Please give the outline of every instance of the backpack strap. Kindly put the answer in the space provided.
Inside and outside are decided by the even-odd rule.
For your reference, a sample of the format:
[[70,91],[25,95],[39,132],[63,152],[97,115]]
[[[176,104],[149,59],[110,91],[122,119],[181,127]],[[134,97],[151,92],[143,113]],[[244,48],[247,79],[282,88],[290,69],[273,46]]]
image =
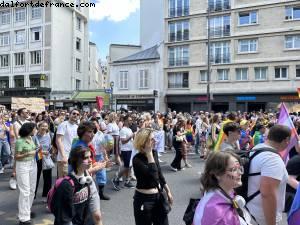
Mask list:
[[[254,151],[253,155],[250,156],[249,160],[249,164],[252,165],[250,164],[254,157],[263,152],[271,152],[275,153],[279,155],[280,154],[273,149],[274,148],[266,147],[262,147],[264,148],[260,148]],[[257,191],[245,199],[246,203],[250,202],[252,200],[257,196],[260,194],[260,190]],[[261,172],[256,172],[258,173],[250,173],[248,174],[249,178],[251,176],[256,176],[261,175]],[[250,169],[250,168],[249,166],[249,171]]]

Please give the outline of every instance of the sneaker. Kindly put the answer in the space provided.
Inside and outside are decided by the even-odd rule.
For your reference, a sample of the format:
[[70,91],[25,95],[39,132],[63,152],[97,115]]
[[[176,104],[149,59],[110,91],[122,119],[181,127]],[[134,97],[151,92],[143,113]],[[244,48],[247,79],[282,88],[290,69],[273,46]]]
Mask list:
[[0,168],[0,174],[4,174],[4,166],[1,170]]
[[129,181],[125,182],[124,186],[128,188],[135,188],[135,185],[130,182],[132,181]]
[[187,163],[185,166],[187,168],[192,168],[192,165]]
[[177,171],[184,171],[185,169],[185,167],[182,167],[182,168]]
[[158,155],[158,157],[161,157],[162,156],[159,152]]
[[29,221],[21,222],[20,220],[19,225],[31,225],[32,224],[30,220]]
[[115,190],[120,191],[121,190],[120,187],[120,181],[116,178],[115,177],[112,181],[113,186]]
[[163,162],[160,158],[158,159],[159,163],[163,163],[164,161]]
[[9,181],[9,183],[10,189],[15,190],[17,189],[17,183],[15,177],[11,177]]
[[177,170],[179,169],[173,168],[175,167],[170,166],[171,170],[175,172],[179,171]]

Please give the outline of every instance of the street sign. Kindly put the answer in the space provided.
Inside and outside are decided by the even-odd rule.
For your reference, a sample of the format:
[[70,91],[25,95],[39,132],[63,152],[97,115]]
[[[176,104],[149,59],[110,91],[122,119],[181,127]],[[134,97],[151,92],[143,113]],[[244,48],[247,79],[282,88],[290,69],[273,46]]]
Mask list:
[[106,89],[103,91],[107,94],[110,94],[111,93],[111,89]]

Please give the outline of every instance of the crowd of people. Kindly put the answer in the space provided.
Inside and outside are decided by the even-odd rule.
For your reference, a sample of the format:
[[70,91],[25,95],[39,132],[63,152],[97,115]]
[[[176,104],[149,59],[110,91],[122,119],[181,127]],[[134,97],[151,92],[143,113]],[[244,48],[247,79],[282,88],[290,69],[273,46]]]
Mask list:
[[[107,171],[114,167],[117,171],[112,181],[115,190],[120,191],[122,186],[135,189],[133,208],[136,225],[168,225],[168,213],[173,202],[172,189],[167,183],[160,166],[161,154],[166,152],[175,153],[169,169],[175,172],[193,167],[188,158],[189,154],[198,155],[199,161],[205,161],[205,168],[201,176],[201,199],[195,211],[193,225],[229,224],[234,225],[256,224],[263,225],[278,225],[282,219],[282,212],[291,212],[300,178],[300,148],[298,143],[289,152],[289,161],[285,164],[280,154],[290,143],[291,131],[287,126],[277,124],[278,113],[265,113],[261,112],[243,113],[239,112],[217,113],[202,112],[184,113],[169,110],[168,113],[127,111],[115,112],[106,112],[93,109],[90,113],[74,109],[69,111],[63,110],[45,111],[41,113],[29,112],[25,107],[15,111],[0,112],[0,174],[12,172],[8,185],[13,190],[19,189],[18,216],[20,225],[30,225],[34,214],[31,210],[32,204],[37,195],[40,177],[43,173],[43,187],[42,196],[45,200],[55,186],[53,198],[60,201],[48,201],[47,207],[55,216],[54,225],[64,225],[103,224],[99,200],[111,200],[104,190],[108,180]],[[239,196],[237,189],[242,186],[244,171],[248,176],[245,196]],[[294,113],[290,115],[297,131],[300,135],[300,114]],[[244,167],[246,157],[249,161],[248,172]],[[57,167],[57,174],[53,174],[53,167]]]

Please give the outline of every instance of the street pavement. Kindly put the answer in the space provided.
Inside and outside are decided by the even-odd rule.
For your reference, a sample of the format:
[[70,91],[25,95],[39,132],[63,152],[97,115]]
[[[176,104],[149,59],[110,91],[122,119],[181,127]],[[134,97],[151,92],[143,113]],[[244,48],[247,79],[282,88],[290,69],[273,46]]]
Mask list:
[[[163,154],[161,158],[164,162],[161,165],[163,173],[173,194],[174,200],[174,204],[172,210],[169,215],[169,225],[184,225],[182,218],[190,197],[199,197],[200,179],[200,173],[203,169],[204,161],[195,155],[188,155],[188,158],[193,167],[177,172],[171,171],[169,165],[175,154],[170,152],[169,153]],[[133,199],[134,189],[123,188],[119,191],[114,191],[110,181],[109,181],[105,190],[107,194],[111,197],[111,201],[101,201],[101,209],[104,220],[104,225],[134,225],[133,206]],[[9,174],[7,169],[5,174],[0,174],[0,225],[18,225],[17,214],[17,209],[18,191],[9,190],[8,186]],[[37,198],[34,202],[33,209],[32,211],[36,213],[36,218],[32,220],[34,225],[53,225],[53,217],[46,209],[46,204],[41,197],[42,185],[42,179],[41,179]],[[115,173],[115,168],[109,172],[109,177],[113,177]],[[55,171],[53,171],[53,180],[55,179],[54,175]],[[283,223],[279,225],[287,225]]]

